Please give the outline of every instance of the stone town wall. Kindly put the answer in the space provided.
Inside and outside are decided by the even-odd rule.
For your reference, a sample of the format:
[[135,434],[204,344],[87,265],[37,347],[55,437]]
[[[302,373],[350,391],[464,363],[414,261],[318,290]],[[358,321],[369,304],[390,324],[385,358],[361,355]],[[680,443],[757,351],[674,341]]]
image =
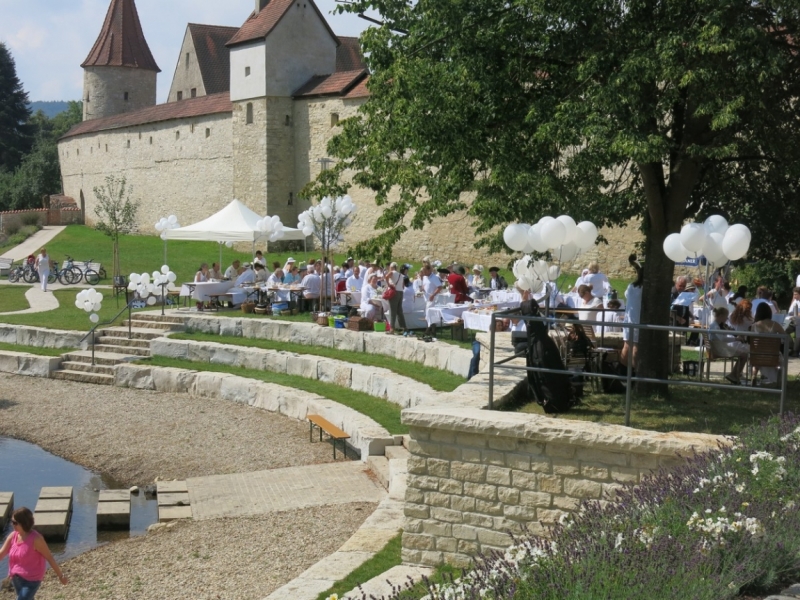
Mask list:
[[646,474],[661,467],[669,468],[681,464],[679,455],[716,448],[721,439],[715,436],[674,432],[658,433],[617,426],[514,413],[493,412],[466,408],[435,407],[411,409],[403,411],[403,421],[410,429],[408,472],[402,557],[405,563],[433,566],[443,562],[464,566],[478,553],[504,549],[512,543],[510,532],[519,533],[524,523],[533,534],[545,533],[544,526],[577,509],[581,501],[587,499],[600,500],[624,484],[635,484]]
[[141,202],[137,220],[140,233],[156,234],[153,225],[160,217],[177,214],[181,224],[186,225],[217,212],[231,201],[233,189],[233,162],[231,114],[222,113],[92,133],[68,138],[59,143],[59,155],[65,194],[74,198],[78,204],[84,199],[87,225],[96,221],[94,209],[97,203],[93,188],[104,185],[107,175],[125,176],[132,189],[132,197]]

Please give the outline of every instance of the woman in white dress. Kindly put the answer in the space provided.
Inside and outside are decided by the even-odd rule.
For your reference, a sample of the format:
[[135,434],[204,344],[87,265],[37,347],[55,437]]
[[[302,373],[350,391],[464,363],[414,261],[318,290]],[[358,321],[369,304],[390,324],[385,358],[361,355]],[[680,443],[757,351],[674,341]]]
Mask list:
[[593,289],[591,285],[582,284],[578,288],[579,301],[577,308],[581,309],[578,316],[580,321],[597,321],[597,309],[602,307],[603,304],[601,299],[593,295]]
[[[639,324],[641,316],[642,290],[643,280],[643,269],[636,259],[636,255],[633,254],[629,256],[629,263],[635,270],[637,274],[637,278],[633,283],[629,284],[625,292],[626,300],[626,305],[623,323]],[[639,330],[625,327],[623,327],[623,348],[620,355],[620,363],[627,366],[629,359],[635,369],[637,365],[638,355],[638,346]]]
[[377,275],[373,273],[362,287],[361,294],[362,294],[360,308],[362,317],[374,320],[380,320],[383,315],[383,310],[378,304],[380,301],[377,288]]
[[46,248],[42,248],[35,261],[35,265],[34,266],[38,273],[40,280],[42,291],[47,292],[47,288],[48,278],[50,274],[50,258],[47,253]]
[[742,371],[746,363],[749,352],[749,345],[745,343],[727,331],[734,331],[732,327],[727,324],[729,313],[728,309],[724,307],[718,307],[713,310],[714,320],[709,327],[710,332],[709,339],[712,353],[718,357],[737,357],[731,372],[724,377],[732,383],[739,384]]

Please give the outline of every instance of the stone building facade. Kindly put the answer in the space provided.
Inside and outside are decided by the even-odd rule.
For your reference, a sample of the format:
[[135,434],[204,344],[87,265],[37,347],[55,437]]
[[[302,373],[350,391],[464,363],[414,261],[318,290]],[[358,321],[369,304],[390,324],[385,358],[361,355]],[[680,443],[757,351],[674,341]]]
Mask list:
[[[237,198],[260,214],[278,215],[285,225],[294,227],[309,202],[299,196],[305,185],[330,165],[326,146],[338,129],[338,123],[355,114],[368,97],[368,76],[356,38],[336,37],[312,0],[300,4],[286,0],[260,0],[241,28],[188,24],[166,104],[156,105],[156,75],[159,70],[148,49],[133,0],[112,0],[103,30],[85,62],[84,122],[74,128],[58,143],[64,193],[84,202],[87,221],[92,222],[96,200],[93,190],[110,175],[125,175],[140,203],[139,232],[156,234],[151,225],[165,214],[176,214],[183,225],[198,222]],[[395,250],[395,256],[415,260],[427,255],[446,261],[505,266],[511,257],[475,249],[474,227],[467,213],[458,213],[405,234]],[[577,269],[595,257],[609,274],[629,274],[626,257],[639,239],[634,228],[601,232],[611,242],[580,258]],[[373,236],[380,211],[370,190],[354,187],[349,191],[359,209],[344,241],[345,248]]]

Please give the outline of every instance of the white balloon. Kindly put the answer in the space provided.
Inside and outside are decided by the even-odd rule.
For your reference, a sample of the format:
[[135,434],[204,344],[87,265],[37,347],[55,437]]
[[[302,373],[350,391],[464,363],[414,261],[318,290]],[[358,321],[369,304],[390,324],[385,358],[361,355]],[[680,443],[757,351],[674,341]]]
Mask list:
[[132,273],[129,277],[129,281],[132,283],[137,284],[139,283],[141,279],[140,275],[136,273]]
[[155,304],[156,303],[156,299],[154,296],[150,296],[146,301],[147,305],[151,306]]
[[76,298],[75,303],[76,308],[81,309],[83,308],[83,304],[82,300]]
[[681,236],[677,233],[673,233],[666,237],[663,243],[663,250],[667,257],[674,262],[684,262],[689,255],[689,251],[681,244]]
[[309,227],[305,227],[307,228],[303,228],[303,234],[307,237],[312,235],[313,233],[313,229]]
[[549,281],[553,282],[557,280],[560,274],[560,267],[556,266],[550,266],[548,270],[548,277]]
[[544,241],[541,236],[541,227],[538,223],[529,229],[527,233],[528,241],[529,245],[537,252],[545,252],[547,249],[547,245]]
[[327,205],[322,207],[321,213],[325,219],[329,219],[331,217],[332,213],[332,208],[329,206],[331,205]]
[[523,224],[509,224],[504,231],[504,241],[508,247],[515,251],[523,251],[527,243],[527,229]]
[[102,303],[100,302],[95,302],[93,305],[93,310],[96,312],[100,311],[102,308]]
[[598,231],[596,225],[589,221],[583,221],[576,226],[578,231],[576,231],[576,243],[581,250],[585,251],[594,246],[598,235]]
[[728,261],[722,248],[722,243],[724,236],[720,233],[714,232],[707,235],[703,248],[702,253],[711,264],[717,265],[721,265]]
[[147,284],[150,282],[150,275],[147,273],[142,273],[140,277],[140,283]]
[[225,243],[226,247],[231,248],[233,247],[233,242],[229,241]]
[[162,226],[159,220],[154,226],[156,230],[160,232],[162,230]]
[[165,241],[167,240],[167,235],[166,231],[165,231],[161,233],[160,238]]
[[162,265],[160,271],[163,274],[167,274],[170,270],[168,265]]
[[705,230],[702,225],[695,223],[690,223],[683,226],[680,233],[680,240],[682,245],[691,253],[696,254],[702,251],[703,244],[705,243]]
[[726,257],[732,261],[740,259],[748,253],[751,238],[751,234],[748,228],[741,224],[736,224],[729,227],[723,236],[722,249]]
[[556,248],[564,243],[564,239],[566,235],[566,228],[563,223],[554,219],[543,224],[541,230],[541,236],[544,242],[547,244],[548,248]]
[[170,215],[168,218],[168,222],[172,225],[173,225],[177,224],[178,220],[176,216],[174,215]]
[[99,317],[96,313],[92,313],[89,317],[90,321],[95,324],[99,322]]
[[551,221],[555,220],[553,217],[549,216],[543,216],[538,222],[539,225],[542,226]]
[[93,308],[93,303],[90,301],[86,300],[83,307],[86,312],[92,312]]
[[574,242],[570,242],[567,244],[565,244],[556,249],[555,255],[558,257],[560,262],[568,262],[574,260],[577,256],[579,252],[578,246]]
[[331,204],[331,198],[327,196],[324,196],[320,203],[321,206],[330,206]]
[[575,237],[577,233],[577,225],[573,218],[567,215],[562,215],[557,218],[558,222],[559,221],[565,226],[566,232],[563,244],[567,244],[571,242],[575,241]]
[[138,285],[138,284],[132,281],[130,281],[127,289],[130,291],[134,291],[137,289]]
[[170,283],[174,283],[176,281],[177,277],[175,273],[174,272],[170,272],[168,275],[168,280]]
[[707,234],[717,233],[724,235],[729,226],[727,221],[722,215],[711,215],[704,222],[703,226]]
[[273,215],[270,220],[274,224],[280,223],[280,217],[277,215]]

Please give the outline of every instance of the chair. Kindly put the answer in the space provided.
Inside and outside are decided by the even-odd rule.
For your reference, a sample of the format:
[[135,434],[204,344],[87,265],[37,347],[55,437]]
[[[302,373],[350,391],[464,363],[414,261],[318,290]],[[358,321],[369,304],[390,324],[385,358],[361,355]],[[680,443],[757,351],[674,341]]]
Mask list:
[[[706,380],[710,381],[710,367],[712,362],[716,362],[723,361],[723,377],[726,373],[728,360],[733,364],[738,359],[735,357],[725,357],[717,356],[714,354],[712,345],[709,336],[705,334],[701,334],[705,356],[705,362]],[[699,375],[702,381],[702,371]]]
[[769,338],[754,336],[750,340],[749,370],[752,369],[752,385],[756,385],[756,381],[755,376],[758,370],[766,367],[780,369],[781,347],[781,339],[777,338]]

